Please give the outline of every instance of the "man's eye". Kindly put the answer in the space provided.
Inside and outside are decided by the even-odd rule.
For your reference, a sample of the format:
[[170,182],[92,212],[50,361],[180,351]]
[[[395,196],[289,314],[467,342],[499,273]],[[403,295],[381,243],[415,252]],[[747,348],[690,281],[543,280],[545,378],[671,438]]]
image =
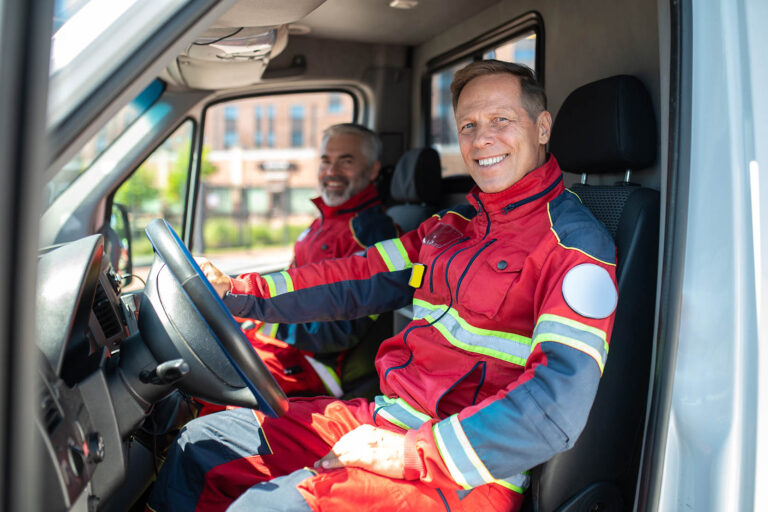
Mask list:
[[466,123],[461,126],[461,131],[467,131],[472,129],[476,125],[473,123]]
[[496,122],[501,123],[509,121],[509,119],[505,117],[501,116],[497,117],[495,119]]

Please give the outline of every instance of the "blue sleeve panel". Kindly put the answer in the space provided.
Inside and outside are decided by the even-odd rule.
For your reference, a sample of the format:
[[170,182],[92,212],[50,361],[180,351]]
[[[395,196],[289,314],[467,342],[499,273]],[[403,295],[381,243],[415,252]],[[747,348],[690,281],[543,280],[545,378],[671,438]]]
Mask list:
[[378,242],[398,237],[399,235],[392,219],[385,214],[380,207],[366,209],[361,212],[352,219],[351,224],[353,234],[358,241],[367,247],[371,246]]
[[508,392],[506,396],[491,403],[461,421],[461,425],[474,450],[492,475],[496,478],[505,478],[531,468],[549,459],[555,454],[572,447],[585,425],[596,393],[600,377],[600,371],[594,360],[583,352],[557,342],[543,342],[539,345],[547,357],[547,363],[536,367],[533,378]]
[[591,211],[582,204],[576,194],[566,189],[565,191],[549,203],[549,210],[552,227],[563,246],[577,249],[597,259],[610,264],[615,264],[616,258],[616,251],[613,239],[604,224],[595,218]]
[[367,279],[342,281],[329,284],[324,284],[281,294],[273,298],[264,299],[249,295],[226,294],[224,298],[225,303],[233,315],[273,323],[323,322],[364,317],[393,310],[411,304],[415,289],[408,285],[411,273],[411,268],[398,271],[377,273]]
[[330,322],[317,322],[294,324],[280,324],[275,337],[299,349],[308,351],[317,354],[342,352],[356,346],[365,332],[373,325],[374,321],[369,317],[364,317],[353,320],[341,320]]

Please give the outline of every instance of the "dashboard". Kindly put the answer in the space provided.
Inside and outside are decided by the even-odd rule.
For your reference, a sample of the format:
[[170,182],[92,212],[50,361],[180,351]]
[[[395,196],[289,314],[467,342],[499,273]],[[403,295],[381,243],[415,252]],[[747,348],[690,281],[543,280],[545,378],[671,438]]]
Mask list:
[[[41,382],[38,421],[38,432],[42,438],[46,488],[51,490],[46,497],[46,509],[51,511],[76,509],[93,510],[98,507],[98,501],[117,485],[122,476],[120,465],[123,457],[117,417],[107,381],[123,341],[137,332],[134,296],[120,297],[120,281],[104,256],[104,242],[99,234],[43,251],[38,261],[39,277],[37,299],[37,342],[42,356],[39,367]],[[110,456],[110,467],[99,471],[99,478],[93,479],[97,468],[104,462],[107,452]]]

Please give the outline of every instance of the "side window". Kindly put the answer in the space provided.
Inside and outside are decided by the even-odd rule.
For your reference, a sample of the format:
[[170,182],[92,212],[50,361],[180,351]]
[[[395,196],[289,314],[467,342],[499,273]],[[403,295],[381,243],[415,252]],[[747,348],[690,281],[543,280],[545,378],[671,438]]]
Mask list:
[[334,124],[354,121],[356,104],[350,94],[335,91],[272,95],[243,99],[217,104],[208,108],[205,115],[204,148],[211,148],[207,154],[210,170],[202,175],[193,231],[193,251],[214,261],[223,270],[232,274],[246,271],[275,270],[287,266],[292,256],[292,246],[298,236],[315,218],[318,212],[310,200],[317,195],[317,181],[322,133],[324,129]]
[[460,154],[453,111],[450,87],[455,72],[474,60],[487,59],[494,59],[523,64],[536,71],[536,60],[537,36],[535,31],[527,31],[510,39],[481,47],[477,50],[453,60],[448,64],[437,67],[429,75],[430,116],[428,130],[428,144],[437,150],[441,159],[442,173],[443,177],[467,174]]
[[[113,197],[113,205],[111,225],[120,238],[121,248],[126,254],[121,254],[119,271],[124,277],[127,271],[141,279],[145,279],[152,261],[153,255],[151,244],[144,233],[144,229],[150,221],[156,218],[165,218],[179,234],[181,230],[187,186],[192,137],[194,130],[193,122],[189,119],[181,125],[156,149],[116,191]],[[134,289],[143,286],[136,279],[126,289]],[[130,253],[127,253],[126,239],[130,241]],[[203,167],[205,173],[206,164],[204,159]]]

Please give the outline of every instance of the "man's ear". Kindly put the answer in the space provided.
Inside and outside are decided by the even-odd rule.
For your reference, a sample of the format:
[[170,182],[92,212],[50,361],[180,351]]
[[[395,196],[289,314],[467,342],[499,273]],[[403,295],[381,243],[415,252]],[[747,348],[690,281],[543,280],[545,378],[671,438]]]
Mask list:
[[381,167],[381,162],[377,161],[373,163],[369,169],[368,173],[370,182],[373,182],[378,177]]
[[538,134],[538,142],[543,145],[548,143],[551,133],[552,120],[551,115],[548,111],[542,111],[539,115],[536,123]]

